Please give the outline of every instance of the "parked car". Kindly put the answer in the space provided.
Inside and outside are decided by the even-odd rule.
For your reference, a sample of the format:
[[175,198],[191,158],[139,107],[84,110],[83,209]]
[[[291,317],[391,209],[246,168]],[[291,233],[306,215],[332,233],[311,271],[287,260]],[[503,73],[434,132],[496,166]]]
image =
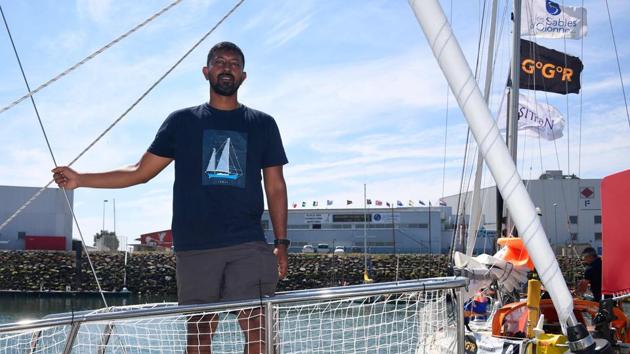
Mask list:
[[302,253],[314,253],[316,252],[315,248],[311,245],[309,244],[305,244],[302,249]]
[[331,251],[331,250],[328,244],[321,243],[317,245],[317,248],[316,252],[319,253],[330,253]]
[[345,253],[345,247],[343,246],[336,246],[334,250],[334,254],[341,254]]

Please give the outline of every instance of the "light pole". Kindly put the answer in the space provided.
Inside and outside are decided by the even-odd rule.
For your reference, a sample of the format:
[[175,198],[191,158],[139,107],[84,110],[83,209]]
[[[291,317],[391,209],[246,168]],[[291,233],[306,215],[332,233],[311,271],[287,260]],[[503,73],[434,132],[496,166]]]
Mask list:
[[116,209],[115,198],[113,198],[113,233],[116,234]]
[[428,211],[429,217],[428,222],[429,234],[428,232],[429,240],[429,254],[432,254],[431,236],[431,205],[432,207],[430,200],[429,202],[429,207]]
[[105,229],[105,212],[106,202],[107,204],[108,200],[103,200],[103,211],[102,226],[102,230],[104,233]]
[[553,203],[554,209],[554,215],[555,233],[555,241],[554,250],[556,249],[558,242],[558,234],[557,219],[557,215],[558,203]]

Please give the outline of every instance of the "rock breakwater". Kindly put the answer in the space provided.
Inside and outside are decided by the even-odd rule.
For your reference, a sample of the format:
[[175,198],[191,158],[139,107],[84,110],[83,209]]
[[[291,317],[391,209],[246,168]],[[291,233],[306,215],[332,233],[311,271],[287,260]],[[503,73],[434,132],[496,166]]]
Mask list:
[[[80,273],[76,272],[75,252],[21,251],[0,251],[0,290],[31,291],[94,291],[98,289],[85,255],[81,259]],[[279,283],[278,291],[319,288],[344,284],[359,284],[363,282],[364,258],[361,254],[328,255],[310,254],[289,254],[290,269],[286,279]],[[175,259],[173,254],[137,252],[129,255],[126,268],[126,287],[132,292],[144,294],[176,294]],[[447,276],[449,258],[445,255],[415,254],[405,254],[397,257],[392,255],[373,255],[368,258],[369,277],[376,282],[394,281],[398,272],[398,280]],[[108,291],[118,291],[122,289],[125,270],[124,253],[104,253],[97,252],[89,254],[103,290]],[[578,258],[559,257],[560,266],[567,281],[572,284],[579,279],[582,269]]]

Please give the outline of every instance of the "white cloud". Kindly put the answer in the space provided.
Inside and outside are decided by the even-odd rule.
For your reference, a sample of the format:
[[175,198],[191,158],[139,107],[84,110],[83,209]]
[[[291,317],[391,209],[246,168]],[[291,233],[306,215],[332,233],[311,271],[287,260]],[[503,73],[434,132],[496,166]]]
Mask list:
[[[611,90],[621,90],[621,82],[619,76],[615,75],[602,78],[597,81],[593,82],[589,82],[582,84],[584,92],[591,93],[600,93]],[[623,76],[623,81],[626,86],[630,83],[630,75]]]
[[281,2],[269,3],[246,20],[242,30],[254,32],[262,38],[264,38],[264,42],[268,49],[272,49],[283,45],[297,37],[310,27],[312,15],[317,4],[310,1],[302,1],[298,2]]
[[46,43],[48,46],[50,51],[59,51],[63,52],[67,55],[68,52],[74,52],[84,48],[86,44],[87,40],[87,34],[82,31],[73,30],[61,33],[54,38],[49,38]]
[[[366,182],[369,186],[371,195],[386,200],[414,198],[425,198],[434,200],[441,196],[442,170],[446,167],[447,175],[445,183],[449,188],[455,184],[448,181],[458,178],[464,150],[462,144],[450,144],[447,148],[447,158],[445,166],[443,160],[443,145],[435,144],[432,136],[440,135],[440,128],[429,130],[426,135],[420,133],[391,135],[377,134],[361,137],[345,142],[333,139],[316,144],[314,148],[317,157],[313,161],[297,162],[286,167],[286,177],[289,187],[290,200],[318,200],[332,199],[337,201],[347,199],[356,200],[361,197],[361,186]],[[456,135],[461,135],[464,128],[460,126],[450,132]]]
[[102,23],[106,22],[111,21],[112,4],[112,0],[77,0],[77,3],[76,3],[79,15],[83,16],[97,23]]
[[[271,107],[270,112],[277,118],[287,144],[302,143],[305,139],[331,133],[341,135],[379,125],[383,125],[388,113],[399,109],[436,108],[442,106],[445,99],[445,90],[434,89],[445,85],[434,61],[421,52],[415,51],[369,61],[345,63],[323,68],[302,68],[276,77],[272,88],[262,81],[258,81],[246,87],[243,96],[255,107]],[[255,96],[253,92],[264,92]]]
[[184,3],[187,7],[187,11],[197,12],[197,13],[201,12],[206,11],[211,8],[216,4],[217,0],[186,0],[188,1],[184,1]]
[[294,23],[288,23],[284,22],[278,25],[274,30],[272,34],[266,41],[270,47],[277,47],[282,45],[294,38],[298,36],[310,26],[310,16],[305,16],[307,17],[301,19]]

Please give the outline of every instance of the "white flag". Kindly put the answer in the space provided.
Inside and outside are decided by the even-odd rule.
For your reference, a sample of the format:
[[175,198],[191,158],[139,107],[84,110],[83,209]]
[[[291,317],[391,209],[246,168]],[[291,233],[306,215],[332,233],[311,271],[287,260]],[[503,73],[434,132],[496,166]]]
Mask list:
[[[523,94],[519,94],[519,99],[518,130],[523,132],[530,136],[542,138],[549,141],[557,139],[563,136],[563,132],[565,121],[561,113],[553,106],[531,100]],[[508,102],[507,97],[507,89],[498,114],[498,126],[501,131],[506,131],[506,115]]]
[[586,8],[581,7],[563,6],[551,0],[524,0],[521,7],[522,11],[521,18],[521,35],[526,36],[533,36],[547,38],[555,38],[578,39],[586,35],[587,31],[587,23]]

